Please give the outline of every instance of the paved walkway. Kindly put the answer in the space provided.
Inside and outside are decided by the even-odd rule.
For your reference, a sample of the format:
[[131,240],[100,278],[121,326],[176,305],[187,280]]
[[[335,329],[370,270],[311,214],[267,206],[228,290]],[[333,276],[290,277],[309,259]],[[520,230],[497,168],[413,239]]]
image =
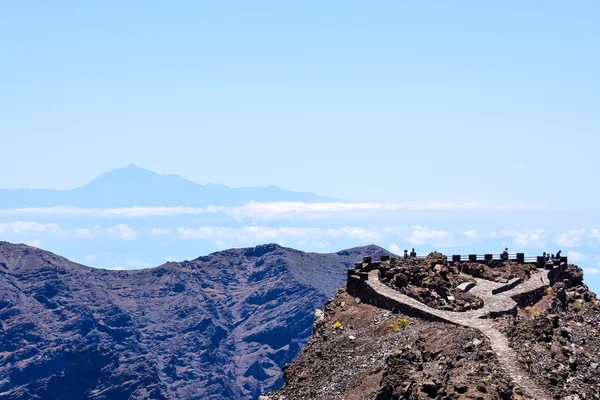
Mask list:
[[498,315],[515,312],[517,305],[513,297],[538,290],[543,287],[549,286],[548,271],[540,270],[523,283],[511,289],[492,296],[492,290],[505,285],[499,283],[477,278],[477,285],[467,292],[479,297],[484,301],[484,306],[480,309],[463,312],[456,312],[434,309],[386,285],[379,280],[379,270],[374,270],[369,273],[367,284],[374,290],[383,296],[436,317],[447,322],[477,329],[481,331],[490,341],[491,347],[496,354],[503,368],[527,396],[536,400],[546,400],[550,399],[543,389],[536,384],[521,367],[516,355],[509,345],[506,336],[492,326],[492,321],[485,317],[492,315]]

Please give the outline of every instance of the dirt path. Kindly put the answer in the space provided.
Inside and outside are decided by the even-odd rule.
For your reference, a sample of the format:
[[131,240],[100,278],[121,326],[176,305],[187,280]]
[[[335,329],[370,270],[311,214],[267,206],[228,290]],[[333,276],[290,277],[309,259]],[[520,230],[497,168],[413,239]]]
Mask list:
[[546,400],[550,399],[543,389],[537,385],[520,365],[515,353],[510,347],[507,339],[503,334],[493,327],[491,320],[485,319],[489,314],[497,315],[514,312],[518,304],[512,298],[518,295],[535,291],[549,285],[548,273],[544,270],[540,270],[529,279],[512,289],[493,295],[491,290],[500,288],[503,284],[477,278],[477,285],[468,292],[479,297],[484,301],[484,307],[466,312],[456,312],[433,309],[420,302],[393,289],[381,282],[378,275],[378,269],[370,272],[366,283],[375,291],[381,295],[409,307],[431,315],[450,323],[474,328],[480,330],[490,341],[491,346],[503,368],[520,388],[526,396],[536,400]]

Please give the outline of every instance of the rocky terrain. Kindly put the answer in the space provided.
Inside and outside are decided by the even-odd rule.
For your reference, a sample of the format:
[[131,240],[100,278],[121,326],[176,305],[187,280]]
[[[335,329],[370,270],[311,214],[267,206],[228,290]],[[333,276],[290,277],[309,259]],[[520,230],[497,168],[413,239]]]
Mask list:
[[364,256],[388,254],[382,249],[372,245],[331,254],[306,253],[273,245],[223,251],[189,261],[165,264],[153,269],[130,271],[108,271],[81,266],[57,255],[31,247],[0,242],[0,399],[226,399],[251,399],[266,391],[280,387],[283,383],[281,367],[296,357],[311,335],[314,310],[321,307],[345,281],[347,268]]
[[[380,278],[387,283],[370,286],[399,289],[395,283],[397,274],[414,271],[423,273],[423,282],[453,282],[454,276],[474,271],[476,285],[485,286],[484,276],[495,281],[489,287],[498,287],[507,279],[520,278],[525,281],[518,287],[495,295],[504,298],[513,298],[516,309],[501,317],[488,319],[484,309],[461,312],[431,308],[409,296],[403,314],[393,307],[374,306],[366,303],[394,304],[383,300],[387,294],[384,289],[376,300],[368,290],[353,298],[343,288],[315,316],[315,333],[301,355],[292,363],[284,368],[286,386],[265,396],[261,400],[325,399],[330,400],[462,399],[556,399],[575,400],[600,398],[600,303],[582,282],[583,272],[578,266],[564,264],[551,270],[539,270],[533,265],[506,262],[445,264],[439,255],[434,254],[427,260],[382,262],[368,277]],[[513,310],[510,301],[493,301],[493,306]],[[398,272],[390,276],[385,273],[396,268]],[[411,275],[406,275],[408,282],[415,282]],[[436,265],[449,267],[447,272]]]
[[323,316],[315,321],[315,333],[300,357],[285,369],[286,386],[280,390],[263,398],[267,400],[295,400],[318,399],[331,400],[400,399],[435,398],[439,395],[450,396],[445,398],[472,398],[493,399],[506,398],[512,391],[507,377],[494,360],[495,356],[481,334],[475,330],[439,322],[432,322],[397,314],[363,303],[342,290],[325,306]]
[[[504,283],[514,278],[527,279],[537,268],[532,264],[519,264],[513,261],[504,262],[497,260],[493,260],[486,263],[478,262],[464,262],[448,263],[446,255],[435,252],[424,258],[393,258],[379,266],[380,279],[389,286],[433,308],[459,312],[482,308],[484,304],[482,299],[465,290],[468,284],[475,284],[475,278],[481,278],[496,282]],[[449,300],[449,295],[454,300]]]
[[552,285],[541,299],[524,305],[516,318],[503,318],[497,321],[498,327],[507,335],[512,348],[519,354],[519,360],[537,381],[558,398],[573,392],[583,399],[600,398],[600,307],[600,302],[592,292],[583,283],[583,273],[581,269],[571,264],[566,270],[555,269],[550,275]]

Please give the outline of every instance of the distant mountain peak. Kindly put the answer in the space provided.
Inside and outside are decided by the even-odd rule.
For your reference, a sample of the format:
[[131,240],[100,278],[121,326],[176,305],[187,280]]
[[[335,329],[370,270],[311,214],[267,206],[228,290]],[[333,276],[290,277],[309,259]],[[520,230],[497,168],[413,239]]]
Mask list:
[[292,201],[309,202],[326,202],[334,199],[309,193],[285,190],[276,186],[234,188],[219,184],[202,185],[175,174],[160,174],[132,163],[130,163],[117,169],[103,173],[83,186],[70,190],[0,190],[0,209],[39,207],[71,206],[93,208],[147,206],[197,206],[201,207],[211,205],[241,205],[251,201],[262,202]]
[[114,187],[120,187],[124,189],[129,189],[135,187],[152,185],[157,187],[160,191],[160,185],[172,182],[193,185],[197,185],[178,175],[160,174],[145,168],[130,163],[130,164],[102,174],[88,183],[81,187],[81,189],[102,188],[107,186]]
[[104,173],[99,176],[91,181],[90,183],[102,177],[106,176],[113,177],[123,175],[127,175],[129,176],[133,174],[140,175],[150,175],[155,176],[160,174],[145,168],[136,165],[131,163],[124,166]]

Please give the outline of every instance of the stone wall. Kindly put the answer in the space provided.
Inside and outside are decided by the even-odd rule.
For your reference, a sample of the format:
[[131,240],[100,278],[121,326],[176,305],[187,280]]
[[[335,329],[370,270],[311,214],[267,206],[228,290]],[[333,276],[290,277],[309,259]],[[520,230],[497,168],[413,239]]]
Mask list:
[[435,321],[452,322],[438,317],[414,307],[386,297],[375,291],[372,287],[367,284],[367,279],[364,279],[360,276],[354,275],[348,277],[347,287],[347,291],[350,295],[358,298],[365,303],[370,304],[383,309],[386,309],[406,315],[419,318],[430,321]]

